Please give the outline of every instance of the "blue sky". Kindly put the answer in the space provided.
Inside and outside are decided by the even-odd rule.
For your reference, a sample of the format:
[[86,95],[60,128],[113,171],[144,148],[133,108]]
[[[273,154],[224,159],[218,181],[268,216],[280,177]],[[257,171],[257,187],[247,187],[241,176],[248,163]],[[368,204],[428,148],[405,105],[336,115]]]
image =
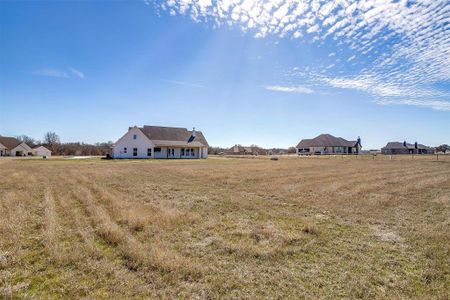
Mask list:
[[211,145],[256,144],[266,147],[286,147],[296,145],[300,139],[328,133],[350,139],[361,137],[365,149],[382,147],[389,141],[415,141],[433,146],[450,142],[450,13],[445,1],[311,1],[307,4],[299,1],[256,1],[169,0],[165,1],[72,1],[0,2],[0,134],[13,136],[24,134],[40,139],[48,131],[56,131],[63,141],[99,142],[118,139],[132,125],[156,125],[194,127],[203,131]]

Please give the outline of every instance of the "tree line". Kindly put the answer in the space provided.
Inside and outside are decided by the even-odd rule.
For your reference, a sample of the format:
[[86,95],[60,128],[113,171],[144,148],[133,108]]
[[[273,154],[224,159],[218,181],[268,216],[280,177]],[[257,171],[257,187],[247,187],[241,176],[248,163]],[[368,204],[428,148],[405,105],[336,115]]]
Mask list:
[[[289,154],[296,153],[296,148],[294,147],[290,147],[286,149],[284,148],[263,148],[257,145],[252,145],[247,148],[251,148],[253,154],[262,155],[270,155]],[[210,146],[208,149],[208,153],[213,155],[232,154],[232,148],[234,147],[228,148]]]
[[111,141],[101,143],[89,144],[81,142],[75,142],[61,143],[59,135],[54,132],[47,132],[44,136],[42,140],[35,139],[26,135],[17,136],[16,138],[21,141],[33,148],[37,146],[43,146],[47,148],[52,151],[52,155],[63,155],[86,156],[102,156],[107,154],[111,152],[111,147],[113,146],[113,142]]
[[[25,135],[17,136],[16,138],[33,148],[41,145],[52,151],[52,155],[64,155],[87,156],[102,156],[111,153],[111,149],[114,143],[111,141],[101,143],[89,144],[81,142],[75,142],[61,143],[59,135],[54,132],[47,132],[41,141]],[[296,151],[295,147],[290,147],[287,149],[279,148],[265,149],[256,145],[251,146],[258,155],[295,153]],[[230,152],[230,148],[215,147],[210,146],[207,153],[215,155],[226,154]],[[436,147],[436,152],[443,152],[450,151],[450,145],[444,144]]]

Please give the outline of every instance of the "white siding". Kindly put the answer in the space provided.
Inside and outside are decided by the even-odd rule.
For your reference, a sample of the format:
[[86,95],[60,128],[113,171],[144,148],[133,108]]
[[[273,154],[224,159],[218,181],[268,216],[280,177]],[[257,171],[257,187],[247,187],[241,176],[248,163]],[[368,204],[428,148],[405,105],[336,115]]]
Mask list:
[[[152,149],[152,158],[154,154],[153,150],[154,146],[153,144],[138,128],[134,127],[129,130],[126,134],[115,143],[112,154],[114,158],[151,158],[147,154],[148,147]],[[133,149],[137,147],[137,156],[133,156]],[[126,154],[124,148],[127,148]],[[133,138],[136,134],[136,139]]]
[[154,158],[167,158],[167,148],[161,147],[156,147],[161,149],[161,152],[155,152],[154,154]]
[[34,149],[33,150],[33,155],[38,156],[43,156],[50,157],[51,155],[51,151],[48,149],[42,146],[39,147]]
[[6,156],[6,147],[0,143],[0,156]]
[[202,152],[202,158],[208,158],[208,147],[203,147],[202,150],[203,154]]
[[21,143],[16,147],[10,150],[10,155],[12,156],[16,156],[17,152],[21,152],[21,155],[19,156],[28,156],[30,152],[31,153],[32,153],[32,149],[26,144],[25,143]]

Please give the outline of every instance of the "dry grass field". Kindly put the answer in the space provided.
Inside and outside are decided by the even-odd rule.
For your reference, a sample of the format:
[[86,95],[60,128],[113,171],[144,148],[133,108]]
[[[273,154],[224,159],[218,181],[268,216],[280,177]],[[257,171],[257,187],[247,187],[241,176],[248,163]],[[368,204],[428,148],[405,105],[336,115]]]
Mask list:
[[279,160],[212,158],[205,160],[128,160],[0,159],[0,298],[194,298],[204,299],[227,298],[329,298],[450,298],[450,161],[395,159],[397,160],[283,158]]

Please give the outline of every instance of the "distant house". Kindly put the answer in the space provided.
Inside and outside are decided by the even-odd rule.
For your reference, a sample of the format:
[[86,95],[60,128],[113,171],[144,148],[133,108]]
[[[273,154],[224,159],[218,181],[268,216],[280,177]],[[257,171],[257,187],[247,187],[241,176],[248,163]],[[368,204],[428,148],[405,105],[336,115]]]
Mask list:
[[17,139],[13,137],[6,137],[0,136],[0,156],[28,156],[32,155],[32,150],[26,143],[22,142]]
[[33,147],[32,152],[33,156],[50,157],[51,155],[51,151],[45,147],[43,146],[39,146],[34,148]]
[[227,150],[225,154],[232,155],[262,155],[267,154],[265,150],[259,147],[254,145],[252,146],[243,146],[237,144]]
[[298,155],[323,154],[356,154],[360,153],[361,149],[361,141],[359,137],[356,141],[349,141],[344,139],[340,137],[335,137],[329,134],[322,134],[312,139],[304,139],[300,141],[296,147]]
[[128,132],[117,141],[114,146],[112,152],[112,158],[179,158],[183,159],[208,158],[208,144],[202,132],[194,130],[190,131],[185,128],[150,126],[139,127],[135,126],[129,128]]
[[387,145],[381,149],[383,155],[384,154],[390,154],[388,155],[395,154],[434,154],[435,150],[434,148],[419,144],[417,142],[413,144],[407,143],[405,140],[402,144],[402,142],[391,142],[387,143]]

